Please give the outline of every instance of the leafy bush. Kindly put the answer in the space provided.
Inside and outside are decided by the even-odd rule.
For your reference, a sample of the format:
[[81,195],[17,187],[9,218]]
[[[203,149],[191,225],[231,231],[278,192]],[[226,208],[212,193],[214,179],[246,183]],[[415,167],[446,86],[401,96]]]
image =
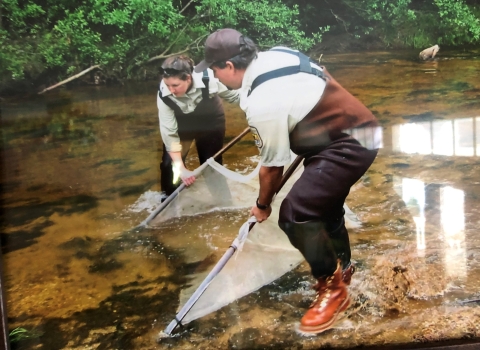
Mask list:
[[308,38],[299,29],[298,7],[289,8],[279,0],[261,0],[257,3],[246,0],[199,0],[195,8],[190,1],[184,7],[179,1],[165,0],[87,0],[77,3],[64,0],[4,0],[0,5],[2,19],[0,33],[0,42],[4,48],[0,54],[1,71],[4,82],[28,78],[33,80],[40,79],[46,75],[59,80],[94,65],[100,64],[106,75],[114,75],[124,78],[132,78],[143,72],[149,59],[154,61],[175,53],[188,51],[192,54],[199,56],[202,47],[201,42],[209,33],[218,28],[229,26],[245,31],[261,44],[267,46],[280,42],[307,50],[320,36]]
[[434,0],[435,5],[438,7],[438,12],[440,19],[439,26],[442,33],[439,37],[439,43],[444,43],[450,45],[456,45],[468,42],[477,43],[480,41],[480,30],[479,7],[469,7],[464,1],[458,0]]
[[306,0],[187,0],[86,0],[79,2],[64,0],[3,0],[0,4],[0,88],[21,81],[29,81],[38,84],[58,81],[94,65],[100,64],[105,75],[118,77],[122,79],[143,76],[147,70],[154,72],[156,63],[172,54],[186,52],[197,59],[201,57],[204,38],[214,30],[224,27],[234,27],[252,38],[263,48],[279,45],[286,45],[305,51],[322,40],[322,34],[330,30],[335,33],[346,32],[354,38],[378,38],[387,46],[423,48],[435,44],[461,45],[480,42],[480,2],[476,0],[349,0],[330,1]]
[[480,42],[480,21],[475,13],[479,9],[476,0],[469,5],[463,0],[434,0],[430,1],[412,0],[344,0],[343,2],[363,20],[364,24],[354,27],[357,36],[374,34],[382,39],[387,46],[403,46],[420,48],[435,44],[459,45]]

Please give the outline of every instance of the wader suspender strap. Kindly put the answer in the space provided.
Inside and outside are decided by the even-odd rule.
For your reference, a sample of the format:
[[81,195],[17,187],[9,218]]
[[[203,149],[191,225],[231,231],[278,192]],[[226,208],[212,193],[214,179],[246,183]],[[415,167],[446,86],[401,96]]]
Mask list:
[[311,62],[310,58],[302,53],[301,52],[283,49],[272,49],[269,51],[275,51],[287,53],[298,56],[300,60],[300,64],[297,66],[291,66],[278,69],[262,74],[255,78],[249,91],[247,97],[253,92],[253,90],[261,84],[271,79],[290,75],[302,72],[315,75],[325,80],[324,72],[315,68],[311,67],[310,62]]
[[203,72],[202,80],[205,86],[206,87],[202,89],[202,96],[204,100],[208,99],[209,97],[209,78],[207,69],[206,68]]
[[[177,114],[182,112],[179,106],[171,99],[167,96],[163,96],[161,90],[159,89],[158,95],[167,106],[174,110],[175,114]],[[207,69],[203,71],[202,82],[204,83],[205,87],[206,88],[202,88],[202,98],[205,100],[209,98],[209,78]]]

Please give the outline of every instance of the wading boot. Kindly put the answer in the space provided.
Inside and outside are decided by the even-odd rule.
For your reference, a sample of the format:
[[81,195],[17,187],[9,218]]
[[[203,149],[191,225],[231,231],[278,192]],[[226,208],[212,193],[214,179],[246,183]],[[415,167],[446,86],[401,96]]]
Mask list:
[[298,332],[305,334],[317,334],[332,328],[341,313],[347,309],[350,304],[349,294],[348,296],[347,286],[343,280],[342,268],[339,260],[336,270],[333,275],[326,278],[319,278],[314,287],[316,291],[316,297],[309,309],[303,317],[298,328]]

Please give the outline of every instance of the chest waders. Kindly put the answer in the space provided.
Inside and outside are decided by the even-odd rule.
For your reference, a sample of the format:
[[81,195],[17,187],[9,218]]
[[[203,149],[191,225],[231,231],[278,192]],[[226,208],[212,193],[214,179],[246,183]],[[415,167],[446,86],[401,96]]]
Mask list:
[[[209,78],[207,70],[204,70],[202,80],[205,86],[202,90],[202,99],[192,113],[184,113],[178,105],[168,96],[163,96],[160,88],[158,93],[163,102],[174,111],[178,127],[177,131],[180,139],[186,146],[182,148],[182,158],[184,162],[187,156],[191,142],[195,140],[196,146],[198,153],[200,164],[203,164],[206,160],[214,155],[223,147],[225,131],[225,117],[222,103],[220,98],[216,94],[210,98],[209,93]],[[173,193],[181,182],[180,180],[173,184],[173,180],[172,160],[166,149],[165,143],[163,146],[163,152],[160,167],[161,176],[160,181],[162,190],[168,196]],[[215,159],[222,165],[222,155]]]
[[[290,134],[290,147],[294,153],[305,156],[305,170],[282,203],[279,218],[279,226],[287,235],[290,241],[303,255],[311,267],[313,276],[317,278],[332,276],[337,267],[337,259],[341,260],[343,271],[343,281],[349,284],[353,268],[350,264],[351,253],[348,232],[345,226],[343,205],[350,188],[370,166],[376,154],[366,149],[344,131],[356,127],[377,126],[376,119],[369,110],[335,81],[325,69],[321,70],[311,67],[309,57],[299,52],[283,49],[271,49],[298,56],[301,63],[297,66],[286,67],[262,74],[253,81],[249,95],[261,84],[269,80],[301,72],[315,75],[327,82],[324,93],[315,107],[295,127]],[[336,176],[341,180],[335,181]]]

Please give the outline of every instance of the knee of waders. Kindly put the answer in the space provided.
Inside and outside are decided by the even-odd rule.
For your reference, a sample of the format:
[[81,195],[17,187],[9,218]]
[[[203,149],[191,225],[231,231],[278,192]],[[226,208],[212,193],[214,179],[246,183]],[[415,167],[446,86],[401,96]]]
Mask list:
[[296,248],[304,255],[307,249],[308,243],[310,240],[309,235],[305,229],[300,223],[290,222],[278,222],[279,226],[286,234],[291,244]]
[[339,234],[345,227],[345,221],[343,217],[334,220],[330,220],[325,223],[325,228],[328,234],[332,237],[333,237]]
[[279,226],[286,234],[292,244],[298,249],[303,252],[303,251],[308,250],[309,245],[314,245],[329,239],[326,238],[324,224],[321,222],[308,221],[306,222],[278,222]]
[[292,244],[292,245],[296,246],[294,242],[296,241],[295,236],[295,224],[291,222],[278,222],[279,227],[282,229],[289,239]]

